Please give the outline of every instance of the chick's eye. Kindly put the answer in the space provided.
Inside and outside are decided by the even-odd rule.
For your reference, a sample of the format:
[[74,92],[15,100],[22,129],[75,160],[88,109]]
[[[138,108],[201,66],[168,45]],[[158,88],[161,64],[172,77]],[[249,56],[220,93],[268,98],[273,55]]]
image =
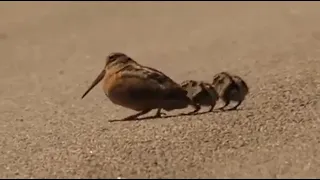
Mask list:
[[223,83],[224,80],[223,79],[219,79],[218,83],[219,81],[219,83]]
[[186,87],[187,84],[185,83],[181,83],[181,87]]
[[218,81],[219,77],[215,77],[214,80],[214,82]]
[[197,82],[193,81],[190,82],[192,87],[196,86],[197,84]]

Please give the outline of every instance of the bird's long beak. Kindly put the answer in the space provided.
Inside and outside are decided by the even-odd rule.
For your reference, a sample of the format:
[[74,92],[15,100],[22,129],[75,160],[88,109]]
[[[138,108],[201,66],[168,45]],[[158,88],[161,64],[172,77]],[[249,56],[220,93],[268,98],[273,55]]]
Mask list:
[[104,69],[93,82],[89,88],[87,90],[82,96],[81,99],[83,99],[96,85],[104,78],[106,71],[105,69]]

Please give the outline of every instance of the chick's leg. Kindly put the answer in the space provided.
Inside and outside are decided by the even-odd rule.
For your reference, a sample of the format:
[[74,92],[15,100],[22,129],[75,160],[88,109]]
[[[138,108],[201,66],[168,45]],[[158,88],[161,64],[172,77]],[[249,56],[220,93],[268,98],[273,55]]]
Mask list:
[[194,107],[194,111],[188,113],[186,114],[191,115],[197,113],[201,108],[201,106],[197,104],[194,103],[190,104]]
[[157,118],[158,117],[162,117],[162,115],[166,115],[166,113],[161,112],[161,108],[159,108],[158,107],[157,112],[154,117]]
[[213,101],[209,110],[208,111],[208,112],[212,112],[216,104],[216,103],[217,102]]
[[241,105],[243,101],[238,101],[236,105],[233,107],[227,110],[235,110]]
[[224,110],[224,108],[228,106],[230,104],[230,100],[226,100],[223,102],[225,102],[224,106],[223,106],[218,109],[223,110]]

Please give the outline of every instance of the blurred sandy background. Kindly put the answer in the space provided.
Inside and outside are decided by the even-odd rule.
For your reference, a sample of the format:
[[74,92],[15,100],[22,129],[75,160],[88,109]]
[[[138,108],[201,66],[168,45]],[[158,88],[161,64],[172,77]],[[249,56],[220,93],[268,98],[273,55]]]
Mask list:
[[[0,2],[0,9],[0,142],[0,178],[7,178],[181,178],[320,178],[320,102],[320,59],[320,2],[117,2]],[[200,115],[141,121],[109,123],[109,119],[124,117],[135,112],[112,104],[103,93],[100,83],[83,101],[80,97],[102,68],[107,54],[113,51],[120,51],[126,53],[141,63],[157,68],[179,82],[186,79],[206,80],[210,81],[215,73],[225,70],[238,74],[246,80],[250,88],[250,94],[238,111],[212,113]]]

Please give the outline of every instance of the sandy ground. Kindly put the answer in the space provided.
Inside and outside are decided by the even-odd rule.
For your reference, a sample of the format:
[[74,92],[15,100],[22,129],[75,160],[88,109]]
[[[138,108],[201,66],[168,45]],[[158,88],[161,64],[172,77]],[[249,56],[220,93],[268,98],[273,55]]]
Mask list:
[[[0,178],[7,178],[176,178],[320,178],[320,44],[320,2],[183,2],[116,3],[106,2],[94,3],[40,2],[0,2],[0,99]],[[215,73],[225,70],[239,75],[246,80],[250,88],[250,94],[238,111],[209,113],[199,115],[126,122],[109,122],[108,120],[122,118],[135,112],[112,104],[104,94],[100,84],[83,101],[79,98],[103,67],[106,55],[113,51],[125,52],[139,62],[159,69],[178,82],[187,79],[205,80],[210,81]],[[179,111],[172,111],[168,115],[176,115]],[[191,108],[181,111],[188,112]]]

